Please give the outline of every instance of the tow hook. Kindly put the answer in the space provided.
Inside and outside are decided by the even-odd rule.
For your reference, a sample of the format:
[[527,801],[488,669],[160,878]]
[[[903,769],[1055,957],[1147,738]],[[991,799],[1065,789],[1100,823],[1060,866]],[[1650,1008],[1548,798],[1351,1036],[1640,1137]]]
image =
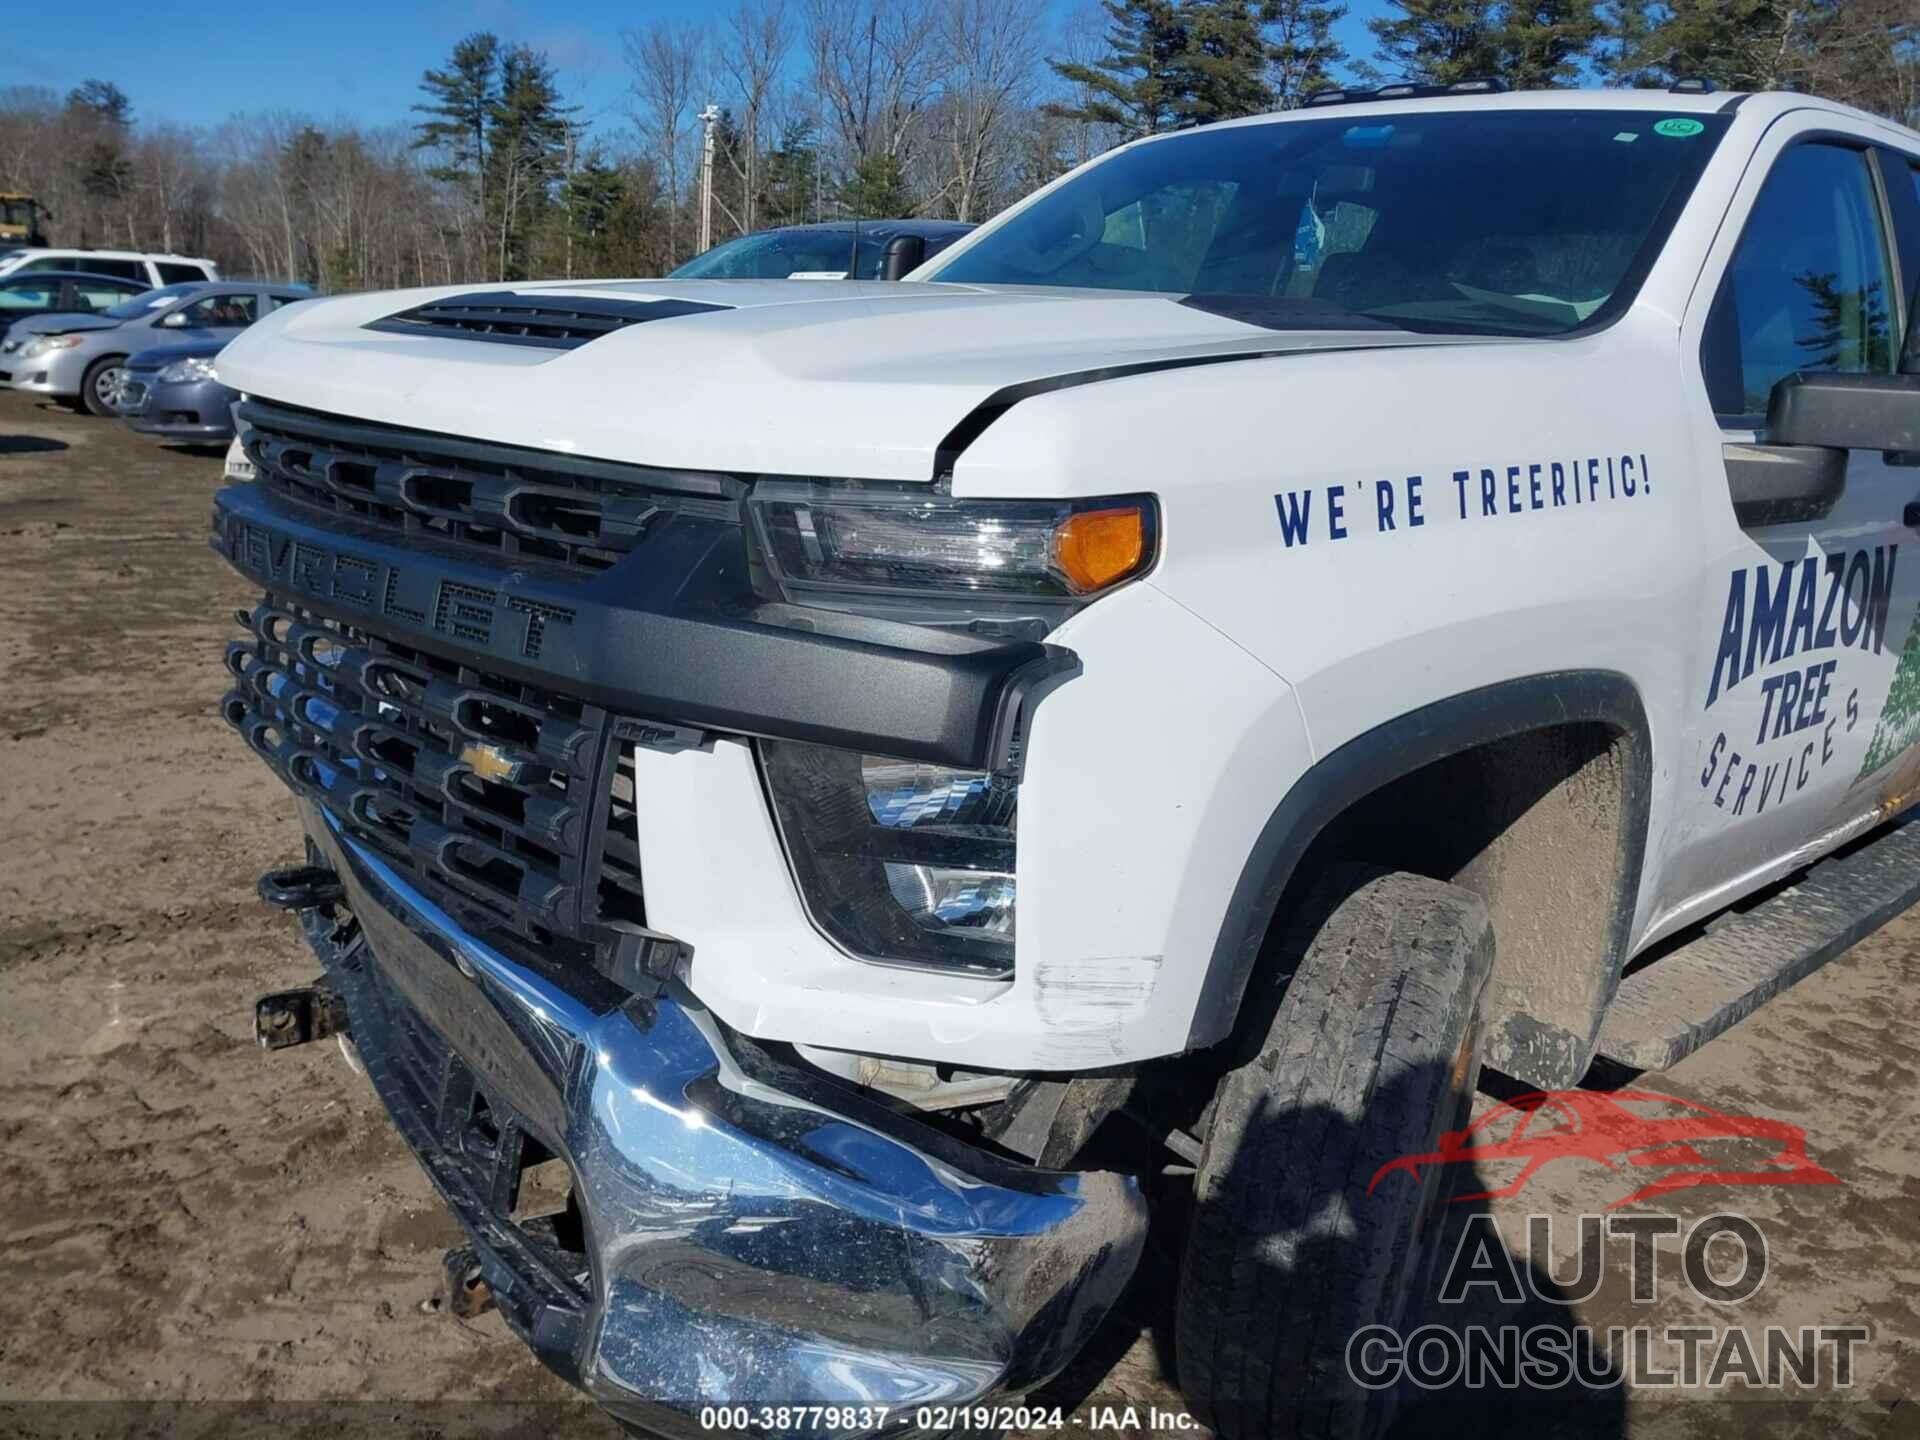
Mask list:
[[255,1028],[257,1043],[266,1050],[278,1050],[349,1032],[348,1014],[344,1002],[321,980],[307,986],[260,997],[255,1003]]
[[484,1277],[476,1252],[469,1246],[450,1248],[443,1257],[444,1289],[443,1300],[447,1313],[461,1319],[473,1318],[494,1307],[495,1302],[489,1285]]
[[257,881],[258,894],[270,905],[291,911],[301,911],[339,902],[344,898],[344,889],[335,870],[323,865],[307,864],[266,871]]

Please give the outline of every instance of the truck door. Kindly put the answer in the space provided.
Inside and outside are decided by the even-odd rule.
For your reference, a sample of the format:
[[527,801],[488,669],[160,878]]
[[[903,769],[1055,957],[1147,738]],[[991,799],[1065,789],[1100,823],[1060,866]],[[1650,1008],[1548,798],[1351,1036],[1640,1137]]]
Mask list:
[[1682,749],[1670,871],[1661,886],[1671,911],[1707,912],[1829,850],[1906,803],[1920,780],[1920,633],[1920,535],[1908,522],[1908,507],[1920,500],[1920,469],[1894,464],[1879,452],[1796,450],[1765,444],[1764,417],[1774,384],[1800,370],[1892,373],[1897,367],[1916,280],[1914,197],[1906,159],[1834,129],[1834,116],[1806,114],[1783,117],[1765,136],[1734,202],[1708,268],[1691,301],[1683,334],[1697,337],[1711,423],[1721,438],[1729,501],[1699,592],[1694,734]]

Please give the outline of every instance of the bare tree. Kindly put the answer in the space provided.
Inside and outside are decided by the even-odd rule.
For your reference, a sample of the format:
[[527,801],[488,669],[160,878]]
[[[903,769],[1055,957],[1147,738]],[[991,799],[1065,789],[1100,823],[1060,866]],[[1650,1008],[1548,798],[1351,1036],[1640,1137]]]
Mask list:
[[1029,102],[1035,82],[1038,27],[1034,8],[1025,0],[945,0],[940,17],[940,38],[949,77],[943,107],[946,171],[939,189],[956,219],[973,222],[985,217],[1006,171],[1013,126]]
[[738,135],[729,157],[736,166],[742,194],[739,224],[743,232],[756,228],[763,178],[762,174],[770,112],[776,102],[776,92],[793,42],[783,0],[740,0],[721,31],[717,60],[719,72],[729,80],[733,98],[738,99]]
[[942,62],[939,11],[924,0],[808,0],[808,44],[816,92],[837,132],[850,168],[876,155],[903,161],[921,113],[935,95]]
[[654,157],[666,189],[670,256],[680,257],[679,221],[686,183],[692,172],[690,153],[698,126],[694,117],[703,102],[697,93],[704,73],[704,47],[702,34],[688,25],[659,22],[641,31],[624,31],[624,53],[629,70],[634,124]]

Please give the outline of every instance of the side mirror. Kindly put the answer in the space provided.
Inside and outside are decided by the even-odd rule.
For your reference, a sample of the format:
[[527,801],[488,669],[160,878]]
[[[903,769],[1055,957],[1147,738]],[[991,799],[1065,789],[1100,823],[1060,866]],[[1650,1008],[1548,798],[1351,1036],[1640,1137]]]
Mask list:
[[1763,436],[1765,444],[1875,450],[1913,454],[1920,451],[1920,374],[1841,374],[1800,372],[1782,379],[1771,392]]
[[893,238],[886,246],[879,278],[885,281],[897,281],[924,262],[926,254],[926,239],[920,236],[903,234]]
[[189,324],[185,311],[175,311],[163,317],[158,323],[162,328],[184,328]]

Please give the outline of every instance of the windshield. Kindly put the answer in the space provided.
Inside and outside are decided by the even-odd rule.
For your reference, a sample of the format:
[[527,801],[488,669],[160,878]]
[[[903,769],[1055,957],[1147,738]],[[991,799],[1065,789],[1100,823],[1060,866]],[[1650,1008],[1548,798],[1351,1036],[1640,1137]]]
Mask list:
[[201,287],[199,283],[182,283],[148,290],[102,312],[107,316],[120,320],[134,319],[153,311],[166,307]]
[[1664,235],[1728,122],[1725,116],[1663,117],[1657,112],[1508,110],[1321,118],[1193,131],[1120,151],[1021,210],[925,278],[936,281],[1063,286],[1239,297],[1238,313],[1279,317],[1347,314],[1412,330],[1537,335],[1571,331],[1615,300],[1623,306]]
[[10,199],[0,201],[0,222],[12,226],[30,226],[33,220],[33,202],[26,200]]
[[671,271],[668,278],[711,279],[744,278],[785,278],[796,273],[846,274],[853,251],[853,229],[844,230],[770,231],[747,235],[720,244]]

